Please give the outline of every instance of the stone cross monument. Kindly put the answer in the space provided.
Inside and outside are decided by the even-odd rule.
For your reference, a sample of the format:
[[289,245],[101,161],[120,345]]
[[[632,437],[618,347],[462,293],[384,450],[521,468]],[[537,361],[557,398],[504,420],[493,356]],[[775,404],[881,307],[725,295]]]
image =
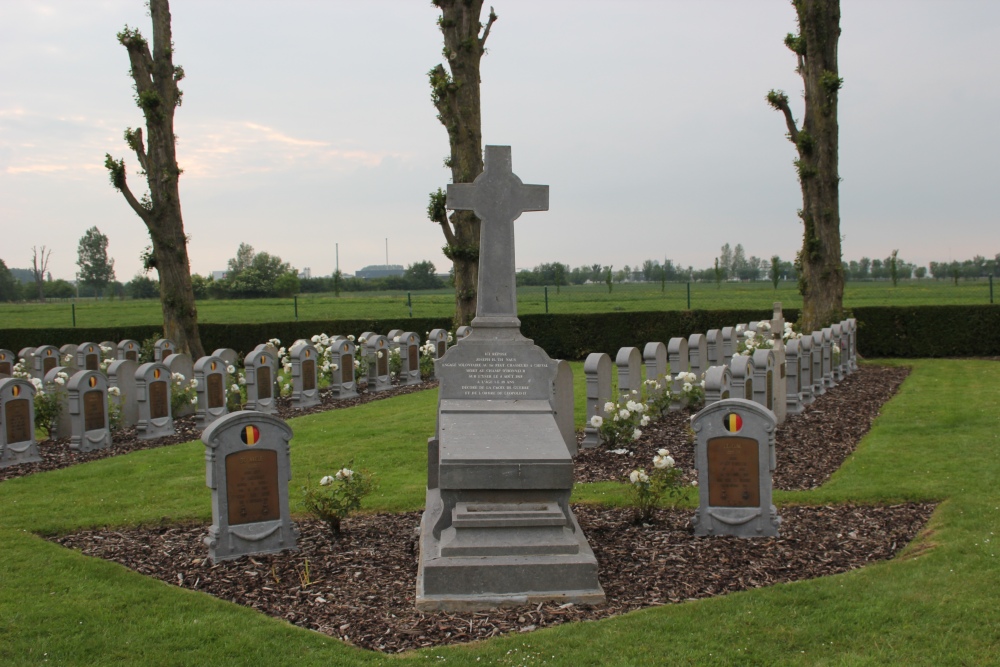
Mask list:
[[511,171],[511,147],[486,146],[484,172],[471,184],[448,185],[447,208],[473,211],[482,220],[477,313],[470,333],[435,361],[435,375],[440,379],[437,430],[428,443],[428,483],[425,512],[422,518],[416,604],[422,610],[475,610],[552,600],[581,603],[602,603],[605,598],[597,577],[597,562],[568,504],[573,484],[572,441],[559,427],[573,407],[564,384],[557,381],[558,363],[520,333],[516,305],[513,223],[522,212],[548,209],[548,186],[526,185]]

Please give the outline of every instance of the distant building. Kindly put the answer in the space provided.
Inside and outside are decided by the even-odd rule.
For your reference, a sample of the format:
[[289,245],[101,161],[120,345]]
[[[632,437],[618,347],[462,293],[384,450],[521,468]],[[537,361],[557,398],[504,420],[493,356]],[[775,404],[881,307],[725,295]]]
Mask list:
[[396,276],[402,276],[406,273],[403,265],[370,265],[358,270],[355,274],[357,278],[368,279]]
[[302,271],[297,275],[301,279],[311,279],[311,271],[310,267],[304,267]]
[[217,271],[212,271],[212,277],[214,281],[219,281],[224,280],[227,276],[227,271],[219,270],[215,270]]

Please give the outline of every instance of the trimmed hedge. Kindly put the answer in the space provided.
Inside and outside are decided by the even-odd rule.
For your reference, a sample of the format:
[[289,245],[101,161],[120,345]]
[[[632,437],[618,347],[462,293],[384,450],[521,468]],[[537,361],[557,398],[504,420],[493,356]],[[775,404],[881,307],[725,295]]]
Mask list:
[[[967,306],[861,307],[852,310],[859,323],[858,346],[861,356],[891,358],[1000,356],[1000,306],[996,305]],[[770,318],[772,312],[763,310],[694,310],[690,311],[628,312],[585,314],[533,314],[520,316],[522,332],[554,358],[580,360],[592,352],[614,353],[622,346],[642,347],[649,341],[667,342],[670,338],[744,322]],[[408,318],[401,320],[355,320],[234,324],[199,324],[201,338],[206,351],[229,346],[244,355],[260,343],[276,337],[286,343],[322,332],[332,335],[373,331],[384,334],[394,327],[414,331],[423,338],[433,328],[451,328],[451,321],[445,318]],[[23,347],[48,343],[59,345],[71,342],[134,339],[141,341],[162,331],[158,326],[143,327],[30,329],[0,330],[0,346],[16,353]],[[785,320],[795,321],[799,314],[798,309],[785,309]]]

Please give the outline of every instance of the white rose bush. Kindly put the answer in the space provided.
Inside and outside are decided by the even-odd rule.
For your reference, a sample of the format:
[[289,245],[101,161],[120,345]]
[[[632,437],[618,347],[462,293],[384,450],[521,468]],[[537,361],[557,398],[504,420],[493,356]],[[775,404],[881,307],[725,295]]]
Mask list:
[[353,459],[334,474],[323,476],[317,486],[303,487],[303,503],[306,511],[327,525],[333,538],[336,539],[341,533],[341,523],[343,519],[360,509],[364,497],[374,490],[375,486],[372,474],[367,471],[353,469]]
[[653,460],[652,470],[648,473],[642,468],[631,471],[628,476],[630,502],[633,509],[633,519],[635,523],[647,523],[651,521],[655,510],[666,497],[671,500],[672,507],[681,492],[682,472],[676,468],[674,460],[667,449],[659,449]]
[[646,413],[648,407],[641,401],[637,391],[633,391],[622,403],[608,401],[604,406],[603,415],[596,415],[590,420],[590,425],[598,429],[601,438],[608,450],[620,449],[625,445],[639,439],[642,434],[641,428],[649,424],[649,417]]

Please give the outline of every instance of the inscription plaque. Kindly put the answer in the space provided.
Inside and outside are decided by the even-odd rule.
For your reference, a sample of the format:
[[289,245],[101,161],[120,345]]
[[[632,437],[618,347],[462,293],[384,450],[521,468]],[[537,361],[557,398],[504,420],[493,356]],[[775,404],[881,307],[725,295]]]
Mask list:
[[10,361],[2,361],[0,364],[0,374],[7,375],[12,375],[12,365]]
[[51,370],[57,366],[57,359],[52,356],[48,356],[43,359],[42,367],[43,369],[43,377]]
[[99,430],[105,428],[105,401],[104,392],[100,390],[92,390],[84,393],[83,397],[84,419],[84,425],[85,431]]
[[354,381],[354,367],[353,356],[350,354],[343,354],[341,357],[341,369],[342,383],[349,383]]
[[5,406],[6,440],[8,444],[28,441],[32,440],[32,435],[30,427],[30,408],[28,399],[17,399],[7,401]]
[[138,362],[138,352],[134,350],[130,350],[125,352],[125,359]]
[[528,399],[533,377],[537,377],[538,369],[547,368],[549,362],[534,355],[513,350],[504,351],[488,350],[468,361],[461,361],[444,364],[448,373],[453,366],[460,372],[456,374],[461,384],[458,388],[461,396],[468,398],[491,399]]
[[272,397],[272,387],[271,370],[269,366],[260,366],[256,371],[257,395],[258,399],[268,399]]
[[408,345],[408,370],[412,372],[419,370],[419,364],[418,347],[415,345]]
[[100,358],[98,354],[87,354],[85,357],[85,370],[98,371]]
[[766,407],[771,410],[773,410],[773,397],[772,393],[773,383],[773,370],[768,370],[766,374]]
[[223,377],[221,373],[212,373],[207,375],[207,397],[209,409],[215,409],[223,407],[226,403],[223,382]]
[[756,507],[760,505],[759,488],[759,476],[758,443],[755,439],[739,437],[719,437],[708,440],[707,445],[709,492],[709,505],[719,507]]
[[376,368],[377,375],[382,376],[388,375],[388,356],[386,352],[382,352],[380,357],[377,357]]
[[235,525],[265,521],[278,520],[280,516],[278,489],[278,471],[277,452],[272,450],[248,450],[230,454],[225,458],[226,474],[226,487],[229,525]]
[[169,416],[169,405],[167,395],[167,383],[164,381],[156,381],[149,383],[148,389],[150,408],[150,419],[161,419]]
[[438,341],[437,346],[437,358],[442,358],[446,351],[446,345],[445,341]]
[[748,377],[745,381],[745,394],[744,398],[747,400],[752,400],[753,396],[753,384],[752,379]]
[[302,362],[302,387],[303,391],[311,391],[316,389],[316,360],[308,359]]

